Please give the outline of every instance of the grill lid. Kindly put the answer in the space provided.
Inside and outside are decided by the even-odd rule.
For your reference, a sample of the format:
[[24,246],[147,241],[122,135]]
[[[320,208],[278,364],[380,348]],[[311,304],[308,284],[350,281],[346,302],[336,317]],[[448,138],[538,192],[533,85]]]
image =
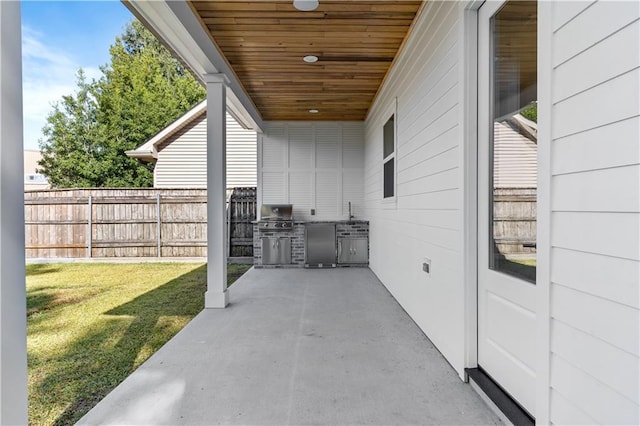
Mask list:
[[261,215],[260,213],[261,220],[285,220],[290,221],[293,219],[292,214],[292,204],[263,204],[261,207]]

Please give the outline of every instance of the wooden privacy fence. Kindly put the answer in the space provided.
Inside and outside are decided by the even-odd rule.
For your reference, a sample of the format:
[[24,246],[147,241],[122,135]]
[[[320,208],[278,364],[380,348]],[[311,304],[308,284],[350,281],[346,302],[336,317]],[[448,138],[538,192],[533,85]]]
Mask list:
[[536,252],[536,219],[537,215],[536,194],[536,188],[496,188],[494,192],[493,217],[493,229],[495,242],[500,253],[509,256],[517,255],[528,256]]
[[[137,257],[206,257],[207,204],[206,189],[155,189],[80,189],[33,191],[25,193],[26,258]],[[255,219],[255,197],[252,211]],[[244,234],[237,237],[246,238],[253,237]],[[233,248],[233,238],[227,244]]]

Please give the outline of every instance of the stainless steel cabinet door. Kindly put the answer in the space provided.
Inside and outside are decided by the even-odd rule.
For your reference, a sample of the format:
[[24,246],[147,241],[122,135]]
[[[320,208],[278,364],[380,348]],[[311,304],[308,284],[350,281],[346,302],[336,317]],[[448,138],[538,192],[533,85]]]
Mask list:
[[340,238],[338,241],[338,263],[344,264],[353,263],[368,263],[368,238]]
[[287,237],[261,237],[262,259],[262,264],[266,265],[291,264],[291,239]]
[[317,224],[306,224],[306,264],[310,266],[321,266],[325,267],[335,265],[336,261],[336,229],[334,224],[319,223]]
[[368,238],[355,238],[351,240],[351,246],[352,250],[351,261],[353,263],[368,263]]

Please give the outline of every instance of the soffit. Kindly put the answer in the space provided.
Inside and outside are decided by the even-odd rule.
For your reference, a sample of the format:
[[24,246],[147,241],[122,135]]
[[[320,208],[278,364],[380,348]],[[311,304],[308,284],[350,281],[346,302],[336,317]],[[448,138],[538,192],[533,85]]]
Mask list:
[[[397,1],[321,0],[317,10],[303,13],[294,8],[291,0],[231,1],[190,1],[191,8],[224,56],[264,119],[269,121],[288,120],[363,120],[384,78],[407,35],[422,1]],[[315,55],[320,59],[311,65],[301,60],[305,55]],[[309,109],[318,109],[320,113],[310,114]]]

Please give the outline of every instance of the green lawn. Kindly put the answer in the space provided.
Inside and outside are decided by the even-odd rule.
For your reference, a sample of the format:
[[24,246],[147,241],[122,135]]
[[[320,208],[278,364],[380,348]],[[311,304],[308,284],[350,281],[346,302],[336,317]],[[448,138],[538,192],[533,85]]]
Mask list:
[[535,267],[537,263],[537,259],[524,258],[520,259],[516,258],[511,258],[513,259],[508,259],[512,262],[513,262],[528,266],[532,266]]
[[[29,409],[30,425],[54,425],[73,424],[111,390],[189,322],[203,307],[206,284],[206,265],[177,263],[140,264],[72,264],[27,265],[28,348],[29,380]],[[250,265],[229,265],[228,278],[230,284],[248,269]]]

